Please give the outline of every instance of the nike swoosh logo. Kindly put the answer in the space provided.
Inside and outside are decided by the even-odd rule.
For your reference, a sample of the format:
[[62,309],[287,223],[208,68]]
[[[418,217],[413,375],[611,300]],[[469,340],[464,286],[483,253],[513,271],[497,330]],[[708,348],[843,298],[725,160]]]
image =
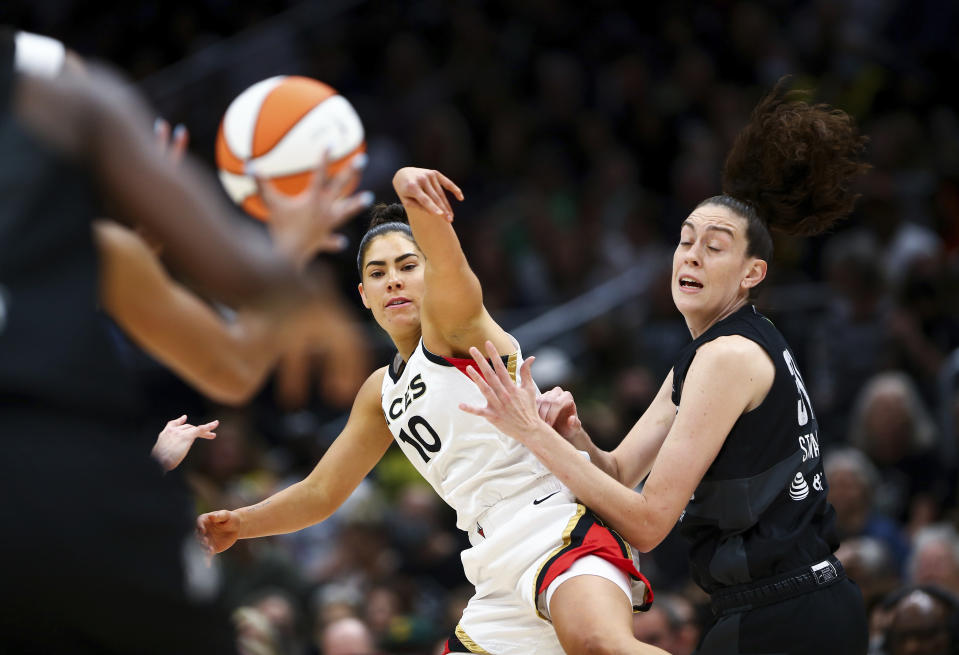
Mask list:
[[560,492],[558,491],[557,491],[550,494],[543,498],[536,500],[533,501],[533,505],[537,505],[545,501]]

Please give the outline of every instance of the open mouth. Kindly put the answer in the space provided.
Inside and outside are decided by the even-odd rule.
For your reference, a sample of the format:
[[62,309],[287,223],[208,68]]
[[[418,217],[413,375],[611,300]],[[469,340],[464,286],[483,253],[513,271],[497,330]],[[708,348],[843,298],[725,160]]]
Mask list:
[[703,288],[703,284],[696,280],[692,278],[686,277],[681,277],[679,281],[679,286],[686,288],[690,288],[699,289]]
[[396,307],[410,304],[411,301],[408,299],[400,297],[401,298],[395,298],[389,301],[386,305],[387,308]]

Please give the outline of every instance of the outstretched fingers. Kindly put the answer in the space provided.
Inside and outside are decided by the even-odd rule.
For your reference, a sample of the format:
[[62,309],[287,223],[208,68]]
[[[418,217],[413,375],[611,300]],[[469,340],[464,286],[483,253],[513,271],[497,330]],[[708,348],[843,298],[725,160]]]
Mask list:
[[197,427],[197,432],[196,436],[199,438],[208,439],[214,439],[217,435],[214,431],[219,425],[218,419]]
[[173,163],[179,163],[183,158],[186,152],[189,141],[189,132],[183,124],[177,124],[173,130],[168,156]]
[[257,191],[263,202],[271,213],[273,209],[289,198],[276,188],[272,181],[269,178],[261,176],[253,165],[248,163],[246,168],[247,174],[253,177],[257,187]]
[[447,212],[434,200],[432,194],[428,193],[427,189],[431,189],[429,183],[425,181],[421,183],[410,183],[414,186],[411,192],[412,197],[423,207],[428,211],[437,215],[443,215]]
[[[508,391],[508,387],[516,387],[515,382],[508,370],[494,344],[489,339],[485,343],[485,348],[488,354],[494,370],[497,379],[503,386],[503,392]],[[532,380],[529,368],[536,358],[530,357],[523,364],[520,369],[520,375],[519,379],[523,388],[527,388],[526,381],[527,379],[531,385]],[[526,378],[523,377],[524,367],[526,372]]]
[[[329,179],[329,183],[326,186],[326,191],[333,197],[337,198],[343,195],[349,188],[354,188],[358,185],[360,177],[368,161],[368,156],[364,153],[358,153],[349,160],[348,164]],[[324,173],[316,172],[315,177],[326,177],[326,165],[320,170]]]
[[430,194],[436,204],[442,209],[444,214],[448,221],[452,221],[453,215],[452,209],[447,196],[438,178],[439,172],[434,172],[427,177],[427,184],[430,190]]
[[[497,398],[505,394],[506,390],[498,371],[493,369],[497,363],[502,364],[497,351],[493,348],[493,354],[488,361],[482,354],[479,349],[474,346],[469,349],[470,354],[476,364],[477,370],[491,390],[495,394]],[[507,371],[506,376],[507,384],[509,384],[509,376]],[[491,367],[490,359],[493,363]]]
[[472,365],[466,367],[466,373],[474,383],[483,395],[487,402],[486,407],[481,407],[470,405],[466,403],[459,403],[458,408],[466,412],[489,419],[494,415],[491,409],[498,401],[496,394],[483,377],[477,371]]
[[535,390],[535,385],[531,373],[532,366],[535,361],[535,356],[530,356],[522,363],[519,372],[520,387],[525,390]]
[[361,211],[371,206],[374,200],[374,195],[371,191],[365,190],[344,198],[338,198],[333,204],[332,208],[330,225],[334,229],[339,227]]
[[459,201],[463,201],[465,198],[463,193],[459,187],[447,177],[438,171],[437,170],[436,174],[441,185],[452,193]]
[[321,151],[320,158],[313,170],[312,175],[307,186],[298,196],[302,198],[315,198],[325,190],[332,182],[327,170],[331,158],[329,146]]

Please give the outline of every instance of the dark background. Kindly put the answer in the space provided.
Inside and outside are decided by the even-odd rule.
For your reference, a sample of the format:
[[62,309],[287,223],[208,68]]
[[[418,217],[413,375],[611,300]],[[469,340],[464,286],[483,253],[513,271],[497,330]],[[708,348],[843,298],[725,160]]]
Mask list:
[[[391,200],[390,177],[402,164],[439,168],[462,187],[468,200],[456,210],[456,227],[494,316],[540,358],[539,384],[570,387],[595,441],[613,448],[649,402],[689,334],[668,295],[669,258],[682,220],[702,198],[716,194],[724,155],[758,98],[783,75],[851,114],[871,139],[868,156],[874,169],[860,182],[862,197],[853,216],[832,234],[808,240],[777,238],[775,257],[759,305],[786,335],[798,357],[819,419],[825,453],[851,446],[866,457],[849,478],[830,477],[846,545],[873,567],[859,573],[869,606],[899,584],[931,580],[959,593],[959,539],[955,535],[959,274],[959,118],[955,72],[959,57],[959,6],[946,0],[894,1],[585,3],[515,0],[508,2],[323,2],[199,0],[195,3],[55,1],[3,4],[0,21],[60,39],[83,56],[107,61],[130,76],[163,116],[192,130],[191,152],[211,164],[216,127],[229,101],[252,83],[274,74],[303,74],[328,82],[351,100],[365,123],[370,163],[362,185]],[[392,452],[345,508],[327,523],[292,536],[247,542],[217,560],[230,601],[272,618],[288,653],[315,650],[313,632],[338,611],[355,613],[369,623],[386,652],[426,652],[452,627],[468,591],[458,567],[463,540],[432,492],[421,490],[405,461]],[[240,411],[212,407],[131,347],[128,354],[153,392],[157,425],[187,410],[196,423],[208,414],[224,421],[216,442],[199,444],[188,463],[197,485],[198,510],[250,502],[305,474],[338,431],[348,404],[329,400],[312,382],[291,396],[273,383]],[[691,598],[682,544],[671,538],[643,563],[657,589]],[[369,335],[369,366],[387,361],[389,345],[355,300],[354,251],[330,258]],[[945,546],[924,566],[923,551],[935,538]],[[355,245],[365,226],[361,218],[345,230]],[[315,379],[337,374],[317,363]],[[529,323],[552,309],[554,319]]]

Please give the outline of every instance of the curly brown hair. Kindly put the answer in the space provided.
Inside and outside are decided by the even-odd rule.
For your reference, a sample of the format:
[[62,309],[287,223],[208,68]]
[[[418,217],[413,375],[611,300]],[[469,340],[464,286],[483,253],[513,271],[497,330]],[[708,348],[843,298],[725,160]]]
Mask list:
[[756,107],[747,126],[739,133],[725,161],[722,181],[724,194],[752,206],[766,226],[797,236],[809,236],[821,233],[850,213],[858,196],[851,188],[852,179],[870,167],[860,160],[868,139],[860,134],[852,117],[840,110],[825,104],[808,104],[809,91],[788,90],[789,77],[783,77]]

